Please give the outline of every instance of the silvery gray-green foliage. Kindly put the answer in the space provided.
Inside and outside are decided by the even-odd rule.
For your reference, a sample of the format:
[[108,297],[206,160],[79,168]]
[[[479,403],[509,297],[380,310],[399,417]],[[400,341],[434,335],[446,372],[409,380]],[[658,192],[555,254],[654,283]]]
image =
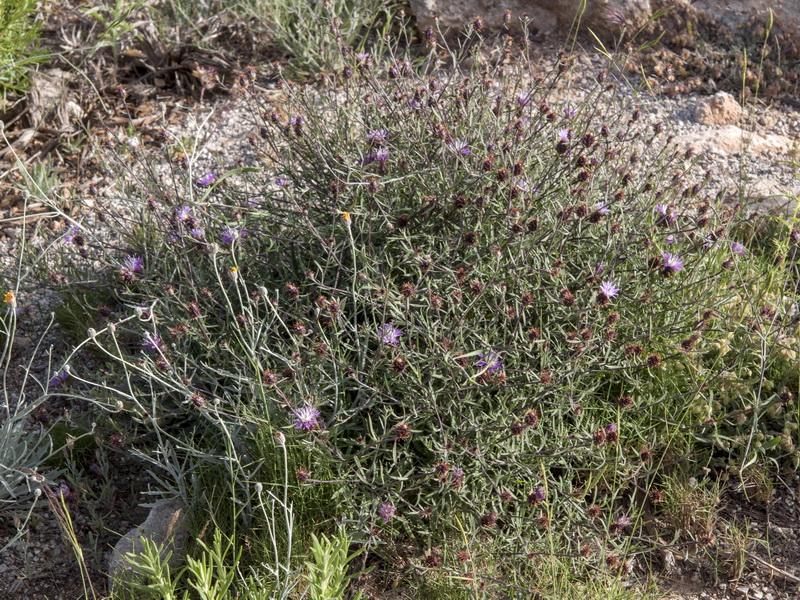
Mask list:
[[[798,383],[784,356],[762,350],[788,341],[790,318],[779,278],[770,277],[770,262],[735,236],[742,208],[706,193],[708,174],[698,172],[688,154],[668,143],[665,123],[645,124],[637,107],[620,101],[603,71],[586,97],[573,103],[552,92],[571,67],[564,53],[549,74],[522,78],[534,70],[526,55],[508,49],[508,60],[498,64],[475,52],[470,69],[443,69],[436,51],[419,71],[408,57],[382,60],[344,49],[340,68],[316,89],[284,80],[285,102],[280,113],[244,81],[242,92],[264,120],[251,140],[275,171],[246,167],[226,173],[176,172],[174,187],[145,175],[130,196],[138,222],[108,220],[126,244],[122,251],[84,240],[83,253],[104,263],[114,306],[92,342],[124,371],[128,387],[118,393],[132,428],[169,435],[188,457],[232,463],[230,484],[237,506],[252,480],[291,487],[292,498],[328,493],[339,515],[347,516],[373,545],[401,533],[412,539],[488,539],[515,564],[513,578],[535,573],[526,557],[532,552],[572,557],[576,569],[627,568],[621,558],[646,539],[639,516],[648,492],[659,487],[663,468],[698,456],[716,468],[761,459],[784,440],[757,445],[773,433],[775,415],[792,428],[798,415],[786,409]],[[149,159],[141,148],[117,147],[116,158],[127,165]],[[177,155],[182,142],[169,140],[145,151]],[[99,377],[97,402],[113,410],[107,381]],[[272,509],[261,522],[275,525],[277,496],[268,491]],[[796,461],[796,448],[786,447],[773,460]],[[288,454],[298,468],[291,486],[286,485]],[[274,435],[286,453],[276,461]]]

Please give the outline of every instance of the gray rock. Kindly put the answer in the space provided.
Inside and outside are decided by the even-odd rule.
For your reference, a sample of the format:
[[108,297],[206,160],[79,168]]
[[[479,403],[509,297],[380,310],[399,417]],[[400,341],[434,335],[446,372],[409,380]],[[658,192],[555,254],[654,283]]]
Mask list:
[[[602,35],[617,35],[624,29],[629,33],[633,33],[646,24],[656,10],[673,8],[682,6],[705,15],[720,25],[724,25],[735,31],[743,28],[751,16],[767,17],[769,7],[773,10],[776,26],[787,31],[800,27],[800,3],[796,0],[772,0],[768,4],[761,0],[586,0],[586,9],[579,19],[582,26]],[[411,11],[416,16],[418,25],[421,31],[429,27],[436,27],[436,18],[441,31],[449,36],[463,29],[477,17],[481,17],[487,28],[497,30],[503,27],[503,12],[510,9],[512,15],[508,27],[514,33],[520,32],[519,18],[526,14],[530,20],[529,28],[543,34],[566,33],[580,12],[581,0],[506,0],[500,3],[493,0],[410,0]]]
[[188,538],[187,510],[180,500],[174,499],[160,504],[152,508],[146,520],[139,526],[130,531],[118,541],[109,558],[108,566],[109,588],[112,588],[115,580],[119,582],[141,582],[144,576],[134,570],[126,559],[128,553],[139,554],[142,549],[142,538],[156,542],[161,549],[162,561],[168,552],[172,552],[168,563],[173,572],[185,560]]
[[[416,17],[420,30],[436,26],[436,17],[442,32],[451,34],[461,30],[477,17],[481,17],[487,28],[497,30],[503,27],[504,10],[511,10],[511,19],[508,24],[509,30],[518,32],[520,28],[520,18],[527,14],[530,21],[530,29],[543,34],[550,34],[560,30],[567,31],[578,15],[582,0],[508,0],[499,3],[493,0],[410,0],[411,10]],[[617,33],[624,27],[637,28],[645,24],[652,13],[651,0],[587,0],[585,12],[579,17],[582,25],[600,33]]]

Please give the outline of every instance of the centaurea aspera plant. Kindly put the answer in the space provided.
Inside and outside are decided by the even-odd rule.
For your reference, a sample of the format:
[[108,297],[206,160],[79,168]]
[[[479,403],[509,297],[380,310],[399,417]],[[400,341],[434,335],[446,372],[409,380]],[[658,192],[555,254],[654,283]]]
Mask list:
[[[605,85],[564,107],[549,97],[563,70],[524,85],[511,75],[530,70],[524,54],[499,70],[477,60],[471,74],[431,67],[423,78],[400,56],[368,68],[353,54],[343,53],[339,67],[316,89],[285,81],[286,118],[252,90],[253,114],[265,116],[259,149],[274,165],[269,174],[246,171],[225,177],[226,186],[210,186],[204,204],[155,207],[139,232],[148,243],[130,244],[147,263],[147,274],[124,287],[109,283],[123,307],[158,297],[153,318],[169,344],[170,370],[150,371],[128,360],[156,391],[157,403],[182,410],[201,427],[230,428],[256,454],[263,431],[281,428],[286,449],[302,457],[302,489],[331,486],[316,470],[345,486],[340,514],[363,524],[367,540],[374,526],[400,512],[409,531],[432,531],[444,538],[455,519],[477,532],[481,515],[496,514],[503,526],[482,528],[513,556],[526,556],[531,545],[548,543],[554,552],[581,557],[579,536],[598,536],[623,555],[630,539],[643,539],[634,491],[654,485],[659,458],[674,452],[675,435],[696,441],[722,422],[733,427],[733,410],[745,403],[746,390],[728,384],[729,405],[723,408],[709,391],[709,382],[739,360],[724,329],[751,318],[737,301],[740,272],[759,278],[765,266],[727,241],[738,210],[697,197],[697,207],[684,199],[704,195],[704,181],[662,137],[662,129],[635,121]],[[624,498],[627,536],[607,536],[609,525],[586,514],[588,506],[611,516]],[[150,359],[168,346],[158,341],[140,328]],[[220,400],[190,409],[183,400],[196,392]],[[753,322],[736,330],[736,344],[750,348]],[[219,246],[191,233],[202,225],[218,233]],[[733,252],[741,269],[722,268]],[[160,197],[157,180],[141,193]],[[759,314],[762,331],[777,318]],[[704,244],[706,234],[728,243]],[[633,406],[616,402],[621,397],[637,398]],[[647,446],[650,458],[643,463],[639,449]]]

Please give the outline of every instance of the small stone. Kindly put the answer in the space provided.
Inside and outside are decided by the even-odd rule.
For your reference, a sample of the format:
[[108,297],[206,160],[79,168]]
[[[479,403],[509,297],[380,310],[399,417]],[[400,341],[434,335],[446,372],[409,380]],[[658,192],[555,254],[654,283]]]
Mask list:
[[694,115],[695,120],[699,123],[706,126],[727,125],[732,125],[737,124],[741,121],[743,112],[741,107],[736,101],[731,94],[724,92],[718,92],[718,93],[704,100],[696,107]]
[[14,347],[21,350],[25,350],[31,347],[32,343],[32,339],[28,337],[24,336],[16,335],[14,338]]
[[126,558],[126,554],[142,552],[142,539],[148,539],[158,544],[161,549],[161,557],[165,557],[167,552],[173,552],[167,564],[175,571],[185,557],[188,538],[188,534],[186,509],[180,500],[175,499],[160,504],[152,508],[146,520],[138,527],[130,531],[118,541],[109,558],[108,571],[110,589],[114,586],[114,581],[137,583],[142,581],[143,575],[134,571]]

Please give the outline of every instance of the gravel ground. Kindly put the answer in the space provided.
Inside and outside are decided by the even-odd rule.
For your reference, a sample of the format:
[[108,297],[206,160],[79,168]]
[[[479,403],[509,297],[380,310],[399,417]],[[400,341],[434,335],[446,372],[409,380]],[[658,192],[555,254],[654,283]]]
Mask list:
[[[709,561],[698,565],[692,558],[675,551],[673,572],[660,576],[664,598],[687,600],[722,600],[746,598],[765,600],[800,598],[800,518],[797,476],[790,473],[784,485],[775,488],[773,497],[760,505],[746,501],[741,494],[727,495],[722,510],[726,515],[745,514],[753,521],[752,538],[770,541],[768,551],[756,543],[746,546],[746,567],[741,577],[733,580]],[[53,512],[40,500],[26,534],[0,557],[0,589],[5,591],[4,599],[40,598],[75,600],[84,592],[73,550],[65,543]],[[752,112],[752,130],[763,136],[782,136],[795,144],[781,149],[769,146],[760,153],[711,151],[699,155],[702,166],[712,172],[712,190],[734,189],[742,168],[756,196],[772,193],[799,194],[798,171],[785,161],[798,160],[800,149],[800,111],[784,105],[760,105]],[[74,524],[98,593],[103,593],[103,554],[118,537],[143,519],[147,511],[137,507],[147,478],[112,452],[108,469],[83,492],[102,499],[90,504],[80,502],[80,493],[70,504]],[[239,97],[223,96],[197,107],[173,107],[166,129],[178,138],[204,131],[208,141],[197,157],[196,172],[218,171],[258,161],[246,137],[253,132],[251,109]],[[21,397],[36,398],[39,389],[33,379],[25,390],[20,389],[25,368],[41,383],[48,380],[62,356],[65,334],[56,326],[46,329],[58,297],[54,291],[38,286],[32,273],[18,290],[19,329],[9,370],[9,394],[14,403]],[[0,198],[0,266],[8,286],[13,279],[24,238],[29,255],[38,253],[65,231],[66,223],[43,212],[24,231],[20,221],[7,221],[21,214],[19,196]],[[692,116],[702,98],[695,96],[667,97],[641,94],[635,103],[649,122],[663,121],[679,143],[702,140],[713,146],[719,140],[720,129],[697,124]],[[114,210],[111,200],[117,190],[103,170],[84,170],[86,178],[71,183],[75,196],[83,196],[92,184],[98,187],[93,209]],[[76,408],[60,396],[48,397],[43,410],[52,418]],[[92,209],[74,214],[95,236],[107,235]],[[602,65],[601,58],[595,55],[579,54],[576,72],[595,73]],[[14,519],[0,524],[0,544],[14,532]],[[722,562],[734,549],[721,548],[719,558]],[[589,78],[577,77],[577,88],[589,84]],[[28,428],[41,428],[43,424],[29,420]],[[774,199],[761,209],[775,209]],[[24,512],[12,516],[24,519]],[[202,119],[210,113],[204,127]]]

